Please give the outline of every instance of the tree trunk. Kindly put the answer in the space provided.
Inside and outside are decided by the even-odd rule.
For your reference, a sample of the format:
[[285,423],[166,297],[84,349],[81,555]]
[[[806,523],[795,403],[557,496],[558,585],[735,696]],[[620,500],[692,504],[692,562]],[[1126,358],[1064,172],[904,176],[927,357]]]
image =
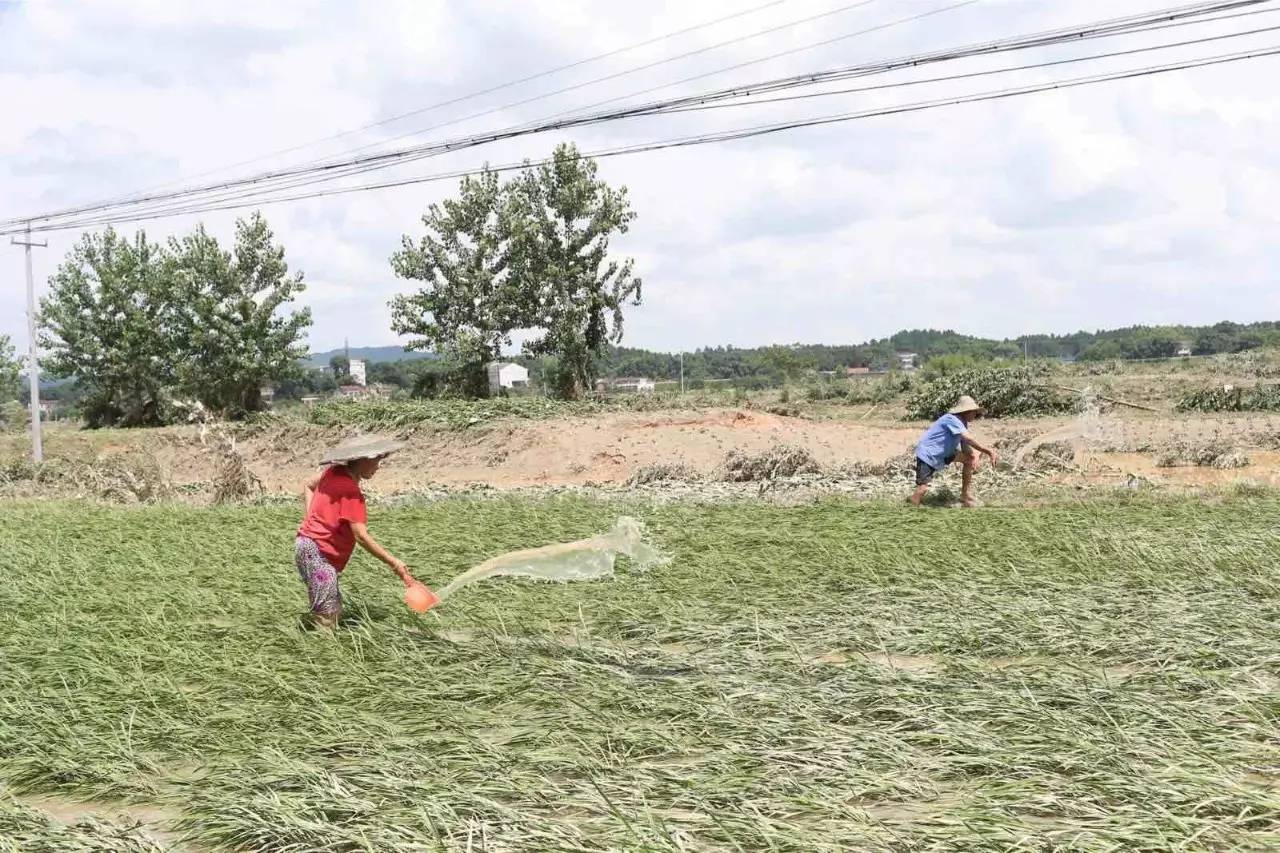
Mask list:
[[244,415],[262,410],[261,393],[260,387],[257,383],[253,383],[245,388],[242,392],[241,397],[241,407]]

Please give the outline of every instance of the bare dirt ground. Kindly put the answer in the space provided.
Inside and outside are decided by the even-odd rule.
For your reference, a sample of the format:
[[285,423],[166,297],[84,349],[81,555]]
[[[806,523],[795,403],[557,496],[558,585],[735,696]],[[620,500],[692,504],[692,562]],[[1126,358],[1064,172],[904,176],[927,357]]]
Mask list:
[[[442,486],[453,487],[481,484],[498,489],[623,483],[646,466],[679,463],[704,476],[713,476],[731,449],[754,455],[783,444],[805,448],[828,473],[858,465],[880,465],[909,453],[924,426],[891,420],[867,421],[848,418],[787,417],[748,409],[719,409],[613,414],[542,421],[507,421],[460,431],[420,431],[406,437],[409,449],[391,458],[372,485],[377,493],[389,495]],[[1041,444],[1059,448],[1066,464],[1053,473],[1053,482],[1065,484],[1112,483],[1139,478],[1158,485],[1195,486],[1229,483],[1244,479],[1280,487],[1280,415],[1158,415],[1119,409],[1104,415],[978,422],[974,432],[1000,448],[1006,459],[1023,461]],[[178,490],[197,491],[212,480],[218,457],[214,442],[202,443],[196,427],[90,432],[61,425],[48,431],[47,456],[85,462],[119,456],[145,456],[155,460],[166,479]],[[342,437],[341,431],[295,423],[285,423],[241,437],[236,447],[268,493],[293,493],[313,470],[322,450]],[[1171,447],[1193,448],[1211,445],[1238,451],[1248,464],[1228,469],[1181,464],[1172,467],[1158,464]],[[0,465],[27,453],[23,434],[0,435]]]

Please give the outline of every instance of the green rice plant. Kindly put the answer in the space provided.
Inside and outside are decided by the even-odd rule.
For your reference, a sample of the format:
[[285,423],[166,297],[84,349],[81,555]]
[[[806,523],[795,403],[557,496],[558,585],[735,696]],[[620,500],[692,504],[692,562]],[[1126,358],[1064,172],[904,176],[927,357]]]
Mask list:
[[379,400],[329,400],[286,414],[268,414],[257,416],[250,430],[260,431],[293,417],[302,417],[311,425],[349,430],[403,432],[426,428],[456,431],[485,425],[501,420],[545,420],[563,417],[579,417],[608,412],[632,412],[655,411],[676,408],[705,408],[743,402],[748,398],[714,392],[699,392],[687,395],[661,394],[637,394],[598,399],[567,401],[534,396],[518,397],[498,397],[481,400],[441,399]]
[[[831,500],[787,508],[756,502],[718,504],[457,499],[374,510],[376,533],[436,588],[467,567],[506,551],[593,536],[624,513],[643,519],[672,562],[645,575],[622,568],[613,581],[560,585],[508,579],[473,586],[423,617],[409,612],[384,568],[359,554],[343,576],[348,618],[336,633],[313,633],[298,626],[305,598],[290,561],[296,508],[132,506],[7,501],[0,536],[6,567],[0,605],[0,779],[12,795],[131,803],[173,813],[180,846],[209,851],[650,850],[1270,850],[1280,843],[1280,784],[1275,751],[1280,680],[1278,499],[1274,494],[1205,501],[1142,497],[960,512]],[[121,825],[89,830],[0,805],[0,844],[29,851],[131,851]]]

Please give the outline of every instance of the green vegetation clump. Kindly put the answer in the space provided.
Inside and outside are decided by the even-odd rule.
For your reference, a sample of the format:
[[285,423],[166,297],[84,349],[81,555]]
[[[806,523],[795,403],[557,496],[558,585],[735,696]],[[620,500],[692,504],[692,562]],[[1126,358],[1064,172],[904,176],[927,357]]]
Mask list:
[[962,394],[971,396],[984,407],[987,416],[993,418],[1045,415],[1071,411],[1076,402],[1049,386],[1047,369],[1037,366],[1004,368],[974,368],[949,373],[923,385],[907,397],[907,418],[928,420],[936,418],[953,406]]
[[1280,411],[1280,384],[1261,384],[1253,387],[1223,386],[1199,389],[1188,393],[1179,400],[1176,407],[1180,411],[1217,412],[1239,412]]
[[29,416],[28,409],[16,399],[0,403],[0,429],[7,430],[19,430],[26,429],[29,424]]
[[305,419],[315,425],[367,431],[401,431],[424,427],[459,430],[505,418],[528,419],[544,419],[570,414],[589,414],[594,406],[589,402],[554,401],[541,397],[495,398],[484,400],[332,400],[319,402],[305,409]]
[[807,399],[814,402],[835,402],[855,405],[868,404],[884,404],[892,402],[913,387],[912,377],[906,374],[891,373],[876,380],[835,380],[823,382],[808,386],[804,392]]
[[594,401],[564,401],[532,396],[475,400],[448,399],[382,400],[331,400],[319,402],[303,410],[305,419],[314,425],[365,431],[389,431],[400,432],[420,428],[459,430],[491,423],[503,419],[541,420],[569,416],[584,416],[626,407],[639,408],[652,399],[628,398],[608,402]]
[[611,412],[650,412],[684,408],[695,409],[729,405],[751,405],[750,398],[746,394],[707,392],[684,394],[639,394],[598,399],[560,400],[537,396],[503,397],[476,400],[458,399],[420,399],[400,400],[378,399],[350,400],[325,400],[288,413],[260,415],[256,420],[258,427],[291,417],[300,417],[310,424],[351,430],[403,432],[424,428],[460,430],[486,425],[502,419],[543,420],[565,417],[582,417]]

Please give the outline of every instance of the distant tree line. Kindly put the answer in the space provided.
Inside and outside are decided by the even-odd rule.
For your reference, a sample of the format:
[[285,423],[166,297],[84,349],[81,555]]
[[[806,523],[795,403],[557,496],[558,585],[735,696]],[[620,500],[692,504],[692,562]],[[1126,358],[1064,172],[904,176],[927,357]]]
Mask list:
[[[1238,352],[1264,346],[1280,346],[1280,323],[1264,322],[1245,325],[1226,322],[1204,327],[1136,327],[1062,335],[1033,335],[1003,340],[986,339],[938,330],[905,330],[888,337],[856,345],[799,344],[749,348],[727,346],[703,348],[684,354],[684,377],[689,389],[715,382],[746,389],[776,387],[817,371],[841,374],[849,366],[884,372],[898,368],[897,352],[916,352],[927,379],[998,362],[1020,361],[1025,354],[1032,359],[1076,358],[1086,360],[1156,358],[1174,357],[1185,344],[1197,355]],[[454,393],[449,379],[454,367],[446,360],[368,363],[369,382],[377,382],[415,396],[435,396]],[[634,376],[676,382],[680,377],[680,354],[608,345],[593,359],[593,374],[612,378]],[[558,369],[555,357],[519,355],[508,358],[529,367],[535,386],[554,390]],[[337,368],[310,371],[310,394],[335,390]]]
[[[1210,326],[1140,326],[1064,335],[1031,335],[1001,340],[972,337],[948,330],[903,330],[891,336],[856,345],[796,345],[753,348],[721,347],[703,348],[684,354],[685,382],[713,380],[756,380],[768,384],[779,384],[800,369],[804,371],[839,371],[850,366],[886,371],[897,366],[896,352],[914,352],[922,364],[945,358],[964,359],[953,364],[972,364],[1017,359],[1028,358],[1099,360],[1175,357],[1183,346],[1189,346],[1194,355],[1233,353],[1266,346],[1280,346],[1280,321],[1245,324],[1223,322]],[[608,347],[601,355],[597,368],[602,376],[645,376],[657,379],[679,379],[680,355],[623,347]]]

